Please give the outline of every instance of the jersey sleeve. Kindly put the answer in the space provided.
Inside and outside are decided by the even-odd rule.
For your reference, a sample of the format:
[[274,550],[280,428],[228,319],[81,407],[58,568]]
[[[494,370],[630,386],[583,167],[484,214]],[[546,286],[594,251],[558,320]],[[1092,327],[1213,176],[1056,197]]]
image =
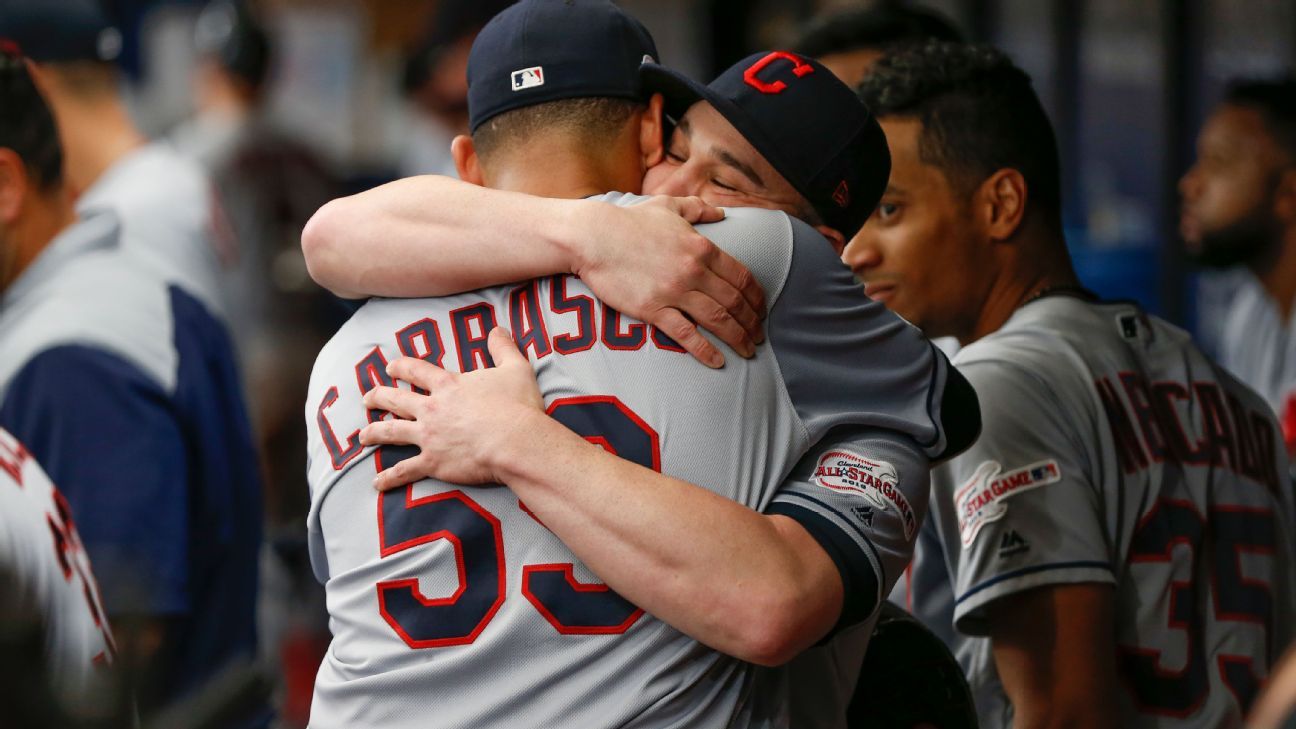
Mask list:
[[986,428],[979,440],[965,453],[933,472],[933,509],[953,573],[955,626],[963,633],[984,635],[984,608],[997,599],[1044,585],[1091,582],[1114,583],[1110,546],[1104,532],[1102,503],[1084,442],[1071,426],[1074,416],[1059,402],[1060,383],[1049,384],[1026,368],[994,360],[964,365],[963,371],[978,392]]
[[879,430],[841,430],[820,441],[799,463],[779,489],[765,512],[793,518],[812,535],[836,565],[843,582],[845,600],[837,628],[852,626],[869,617],[894,585],[911,558],[917,531],[926,512],[929,489],[929,466],[920,448],[907,438]]
[[785,282],[767,318],[768,337],[794,406],[812,440],[837,427],[870,427],[888,430],[911,438],[930,458],[941,459],[966,448],[980,428],[975,394],[944,356],[920,331],[877,302],[872,301],[822,236],[801,222],[789,219],[794,243]]
[[130,363],[108,352],[83,346],[59,346],[33,357],[15,376],[0,407],[0,424],[24,442],[67,498],[83,542],[99,576],[108,613],[131,612],[160,615],[183,613],[189,609],[187,584],[188,520],[188,478],[185,439],[160,386]]

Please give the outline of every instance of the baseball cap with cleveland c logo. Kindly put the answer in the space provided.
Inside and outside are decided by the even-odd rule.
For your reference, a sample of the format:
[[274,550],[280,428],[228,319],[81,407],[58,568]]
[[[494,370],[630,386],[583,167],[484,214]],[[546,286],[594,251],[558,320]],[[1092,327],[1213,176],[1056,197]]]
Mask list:
[[734,65],[706,86],[653,62],[641,67],[645,93],[662,92],[667,114],[678,121],[692,104],[706,100],[737,129],[814,208],[826,224],[849,238],[857,233],[877,205],[890,175],[890,157],[886,139],[874,116],[853,91],[817,61],[781,51],[754,54]]

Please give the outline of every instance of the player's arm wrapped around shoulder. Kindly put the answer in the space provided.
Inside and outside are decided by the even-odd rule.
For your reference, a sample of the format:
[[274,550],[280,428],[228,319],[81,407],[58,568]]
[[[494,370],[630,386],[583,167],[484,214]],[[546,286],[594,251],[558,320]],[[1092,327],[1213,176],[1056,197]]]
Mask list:
[[928,506],[930,461],[922,448],[908,436],[881,429],[839,428],[823,439],[800,461],[769,504],[764,513],[792,518],[814,538],[835,565],[843,584],[843,608],[830,634],[861,622],[873,614],[909,563]]
[[1085,403],[1067,401],[1068,394],[1082,391],[1040,378],[1036,369],[998,360],[984,360],[959,367],[978,392],[984,429],[976,443],[962,455],[934,469],[932,476],[932,510],[953,575],[955,598],[954,621],[961,633],[986,634],[985,608],[996,601],[1040,586],[1086,583],[1115,583],[1108,540],[1104,535],[1103,501],[1082,429],[1092,426]]

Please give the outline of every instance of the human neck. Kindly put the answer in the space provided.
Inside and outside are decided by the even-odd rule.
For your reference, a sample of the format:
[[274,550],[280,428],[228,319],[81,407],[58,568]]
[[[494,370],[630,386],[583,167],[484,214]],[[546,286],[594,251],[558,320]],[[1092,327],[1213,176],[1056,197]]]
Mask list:
[[76,219],[74,208],[66,192],[61,188],[42,197],[34,197],[31,205],[10,229],[8,244],[13,251],[12,265],[7,272],[0,272],[5,277],[0,283],[0,291],[4,291],[25,272],[53,239]]
[[114,96],[96,100],[62,99],[52,103],[64,147],[67,184],[74,195],[79,195],[92,186],[113,164],[145,143],[146,139],[137,129],[124,106]]
[[996,276],[980,310],[968,332],[958,337],[960,344],[965,346],[1000,329],[1020,307],[1045,290],[1080,289],[1079,280],[1066,253],[1065,243],[1058,233],[1055,239],[1042,239],[1034,243],[1022,241],[1003,253],[1007,259],[998,267]]
[[1296,225],[1285,230],[1278,244],[1276,256],[1264,266],[1252,266],[1252,270],[1268,294],[1275,302],[1281,319],[1285,325],[1291,318],[1293,306],[1296,301]]
[[643,170],[638,164],[624,164],[626,155],[611,151],[601,156],[591,155],[589,151],[536,142],[524,150],[514,151],[486,174],[486,185],[493,188],[525,193],[544,197],[577,199],[613,191],[638,193],[641,187]]

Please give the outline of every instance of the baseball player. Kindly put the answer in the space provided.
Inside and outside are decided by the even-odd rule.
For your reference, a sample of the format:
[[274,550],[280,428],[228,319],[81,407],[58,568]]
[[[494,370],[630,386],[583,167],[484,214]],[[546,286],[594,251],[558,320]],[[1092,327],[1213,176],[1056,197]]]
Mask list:
[[78,220],[64,185],[62,156],[51,112],[37,91],[23,59],[6,53],[0,57],[0,192],[9,203],[0,210],[0,235],[6,259],[0,289],[0,424],[20,439],[63,491],[104,590],[104,604],[110,619],[135,618],[142,631],[116,631],[124,653],[141,658],[150,671],[139,701],[144,712],[193,690],[236,657],[255,654],[254,610],[261,504],[257,464],[228,339],[216,318],[196,299],[139,258],[110,211]]
[[1290,316],[1296,296],[1296,268],[1289,253],[1296,252],[1296,122],[1296,80],[1238,83],[1231,86],[1222,104],[1209,116],[1198,138],[1198,159],[1179,184],[1182,200],[1181,228],[1190,256],[1201,265],[1221,269],[1244,266],[1246,271],[1227,311],[1219,355],[1224,366],[1266,398],[1281,420],[1289,453],[1296,453],[1296,343]]
[[991,48],[934,42],[884,58],[861,87],[861,96],[878,112],[895,160],[890,183],[851,260],[869,292],[931,335],[953,335],[964,345],[954,363],[978,390],[985,430],[973,448],[933,472],[932,514],[943,555],[920,550],[914,572],[948,570],[952,598],[918,593],[914,605],[926,615],[951,604],[957,651],[968,673],[983,726],[1233,727],[1239,723],[1294,628],[1293,501],[1280,432],[1265,402],[1203,355],[1184,332],[1126,302],[1103,302],[1078,286],[1061,232],[1058,164],[1052,130],[1026,75]]
[[165,142],[149,142],[133,123],[120,93],[121,78],[115,63],[123,45],[119,32],[109,23],[96,0],[10,0],[0,5],[0,38],[14,43],[33,64],[33,76],[54,112],[65,152],[68,188],[77,197],[76,208],[81,217],[106,209],[115,212],[127,234],[125,240],[146,260],[158,267],[169,282],[179,285],[211,311],[223,316],[226,305],[220,289],[223,266],[231,266],[236,255],[233,239],[218,207],[210,179],[198,164],[181,156]]
[[[312,726],[360,722],[411,725],[426,719],[412,700],[387,705],[371,700],[374,688],[424,701],[432,685],[438,723],[449,727],[512,724],[603,726],[780,726],[788,724],[785,670],[757,669],[750,661],[776,665],[837,627],[866,624],[880,593],[904,561],[921,509],[925,463],[944,449],[943,432],[926,401],[941,390],[942,359],[899,320],[861,298],[825,241],[785,214],[732,210],[727,221],[707,230],[778,294],[769,314],[771,345],[737,372],[706,370],[661,333],[598,302],[580,280],[562,276],[433,300],[376,300],[363,307],[320,355],[309,394],[312,559],[328,590],[335,637],[317,682]],[[461,175],[524,190],[576,197],[615,184],[634,185],[660,135],[657,100],[642,108],[636,68],[654,50],[644,29],[608,3],[522,2],[499,16],[478,37],[469,68],[474,137],[455,143]],[[503,378],[533,398],[464,409],[500,417],[491,424],[456,422],[479,441],[471,449],[538,468],[500,488],[472,489],[429,479],[379,495],[364,486],[409,451],[364,446],[359,431],[389,409],[409,416],[386,366],[405,353],[467,373],[497,361],[501,366],[463,378],[464,387],[499,393]],[[858,182],[856,203],[834,210],[829,195],[814,198],[836,224],[851,231],[867,213],[879,158],[863,169],[842,165],[882,151],[863,110],[821,67],[815,76],[834,85],[821,96],[824,146],[806,150],[806,164]],[[849,365],[867,354],[910,365],[892,368],[884,387],[860,387]],[[788,115],[766,126],[806,121],[800,92],[769,106],[754,91],[748,105]],[[551,417],[537,407],[536,374],[495,323],[506,321],[535,363]],[[481,482],[490,469],[467,452],[447,481]],[[564,498],[542,485],[555,477],[568,487]],[[620,113],[621,128],[591,123]],[[611,195],[611,204],[631,204],[637,197]],[[820,305],[836,312],[811,324]],[[625,171],[607,160],[640,161]]]
[[48,673],[57,681],[56,696],[73,714],[94,716],[93,699],[105,700],[106,667],[112,664],[116,649],[91,567],[67,503],[24,446],[9,433],[0,428],[0,574],[6,578],[8,587],[0,596],[0,615],[34,615],[43,627]]

